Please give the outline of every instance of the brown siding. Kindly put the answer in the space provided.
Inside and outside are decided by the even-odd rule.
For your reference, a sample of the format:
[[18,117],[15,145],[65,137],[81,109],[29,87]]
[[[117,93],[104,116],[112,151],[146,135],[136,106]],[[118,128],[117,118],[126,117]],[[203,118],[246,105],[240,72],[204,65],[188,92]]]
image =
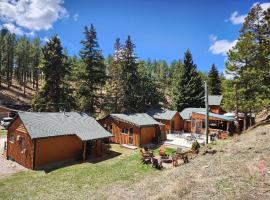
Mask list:
[[179,131],[183,130],[184,127],[182,126],[184,126],[182,117],[181,117],[179,113],[176,113],[176,114],[173,119],[174,123],[174,131]]
[[155,119],[157,121],[163,124],[164,124],[164,130],[166,134],[170,133],[171,129],[171,121],[169,120]]
[[190,133],[191,131],[191,121],[189,120],[184,120],[184,131]]
[[[8,129],[7,138],[7,157],[14,160],[25,167],[31,169],[33,169],[33,164],[34,146],[33,142],[30,137],[22,123],[22,121],[18,118],[17,118]],[[11,141],[10,140],[10,136],[12,132],[14,136],[14,138],[13,142]]]
[[212,106],[214,105],[208,107],[210,107],[210,112],[218,114],[222,114],[222,108],[221,110],[220,106]]
[[128,129],[133,128],[133,140],[132,144],[135,146],[140,146],[140,144],[145,144],[148,143],[152,142],[154,137],[155,137],[159,128],[155,126],[143,127],[141,129],[141,143],[140,142],[140,128],[134,125],[129,124],[127,123],[121,122],[109,117],[99,120],[99,122],[103,127],[109,131],[110,131],[108,127],[111,125],[112,127],[112,131],[113,137],[109,141],[121,144],[130,144],[129,132],[128,134],[122,134],[122,129]]
[[153,141],[156,134],[156,132],[157,128],[155,127],[142,127],[141,130],[141,144],[145,144],[150,143]]
[[35,161],[35,167],[39,167],[42,166],[56,162],[67,160],[76,160],[81,159],[82,155],[82,142],[78,137],[74,135],[69,135],[71,136],[63,136],[44,138],[40,138],[36,139]]

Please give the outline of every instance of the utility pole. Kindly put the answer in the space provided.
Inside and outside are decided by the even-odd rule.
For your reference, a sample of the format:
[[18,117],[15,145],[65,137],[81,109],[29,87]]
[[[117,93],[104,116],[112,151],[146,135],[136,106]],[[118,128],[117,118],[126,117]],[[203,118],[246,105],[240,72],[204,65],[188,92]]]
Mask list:
[[236,132],[239,133],[239,123],[238,108],[238,96],[237,85],[235,82],[234,86],[235,100],[235,116],[237,124],[236,127]]
[[205,120],[205,131],[206,139],[205,143],[206,145],[208,144],[209,128],[209,111],[208,106],[209,108],[208,103],[208,92],[207,83],[208,82],[204,81],[205,85],[205,107],[206,111]]

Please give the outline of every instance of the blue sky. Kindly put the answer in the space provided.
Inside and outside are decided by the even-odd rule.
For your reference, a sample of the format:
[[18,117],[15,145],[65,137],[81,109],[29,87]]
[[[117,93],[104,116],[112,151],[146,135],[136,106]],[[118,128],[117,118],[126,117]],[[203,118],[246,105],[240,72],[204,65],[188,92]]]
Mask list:
[[[68,0],[64,1],[58,0],[45,0],[41,1],[37,0],[22,0],[16,1],[0,0],[0,26],[5,27],[20,35],[25,34],[30,37],[37,36],[41,38],[45,41],[54,33],[58,34],[63,44],[67,49],[70,54],[78,54],[81,47],[80,41],[83,37],[82,33],[85,25],[95,24],[97,32],[100,46],[105,56],[113,52],[114,43],[117,36],[121,38],[122,44],[126,40],[127,35],[131,35],[132,39],[136,46],[135,50],[138,57],[142,59],[163,59],[169,62],[175,59],[182,59],[185,50],[189,48],[193,55],[194,61],[200,70],[205,71],[209,69],[212,63],[215,63],[220,71],[223,70],[226,57],[226,51],[235,44],[244,18],[254,3],[259,1],[247,0],[179,0],[87,0]],[[269,1],[260,1],[264,7],[270,6]]]

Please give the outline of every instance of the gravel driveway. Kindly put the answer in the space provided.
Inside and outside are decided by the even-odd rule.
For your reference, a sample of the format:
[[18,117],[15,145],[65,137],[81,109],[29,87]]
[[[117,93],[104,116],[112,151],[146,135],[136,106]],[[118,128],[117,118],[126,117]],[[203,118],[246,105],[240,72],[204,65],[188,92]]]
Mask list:
[[15,173],[27,170],[27,169],[17,163],[6,159],[4,153],[3,155],[4,149],[4,144],[6,140],[6,138],[2,138],[1,140],[0,138],[0,179],[6,177]]

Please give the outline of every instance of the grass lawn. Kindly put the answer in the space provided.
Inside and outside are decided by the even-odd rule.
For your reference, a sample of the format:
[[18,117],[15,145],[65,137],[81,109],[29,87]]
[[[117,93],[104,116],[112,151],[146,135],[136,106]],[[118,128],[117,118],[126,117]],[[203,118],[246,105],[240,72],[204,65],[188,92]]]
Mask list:
[[[176,149],[168,147],[165,147],[165,153],[170,156],[172,155],[172,153],[176,151]],[[154,150],[154,155],[159,155],[159,149],[161,148],[158,148]]]
[[[78,164],[71,166],[61,168],[48,173],[41,171],[32,171],[22,172],[0,180],[0,199],[87,199],[95,197],[95,199],[102,199],[104,198],[102,190],[113,185],[118,182],[130,184],[142,179],[146,175],[162,173],[149,166],[141,164],[140,157],[138,151],[136,151],[128,154],[125,152],[120,156],[100,162],[95,164],[89,163]],[[117,149],[117,151],[128,151],[125,149]]]
[[7,131],[3,129],[1,130],[0,128],[0,138],[2,138],[6,137]]

